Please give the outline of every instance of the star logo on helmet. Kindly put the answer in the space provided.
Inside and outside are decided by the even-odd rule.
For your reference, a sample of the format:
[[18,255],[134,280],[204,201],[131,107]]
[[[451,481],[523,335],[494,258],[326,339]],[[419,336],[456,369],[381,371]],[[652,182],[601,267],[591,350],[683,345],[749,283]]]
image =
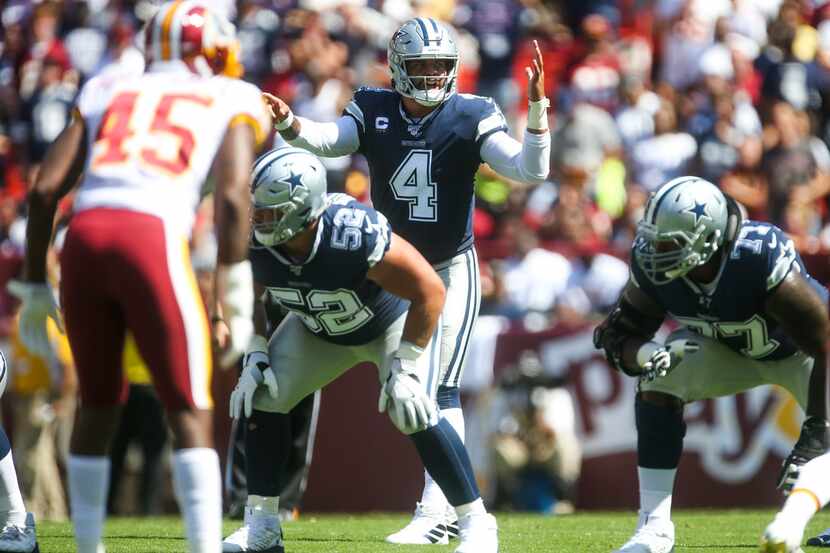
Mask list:
[[695,199],[694,206],[683,210],[685,212],[694,215],[695,219],[695,226],[697,226],[701,218],[709,218],[711,221],[712,217],[706,212],[706,203],[698,203]]
[[287,179],[283,180],[289,185],[289,191],[292,196],[297,188],[306,188],[302,180],[302,174],[296,174],[292,171]]

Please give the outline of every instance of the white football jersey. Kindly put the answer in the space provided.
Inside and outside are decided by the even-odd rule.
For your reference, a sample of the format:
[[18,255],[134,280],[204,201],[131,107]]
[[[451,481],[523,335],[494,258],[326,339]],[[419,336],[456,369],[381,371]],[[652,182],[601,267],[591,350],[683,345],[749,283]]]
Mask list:
[[157,215],[186,233],[190,231],[203,186],[228,127],[238,124],[250,124],[255,131],[258,144],[263,142],[269,130],[270,116],[257,87],[243,81],[220,76],[204,77],[192,73],[179,61],[155,63],[146,73],[138,75],[101,75],[90,80],[82,89],[77,104],[78,111],[86,126],[88,150],[84,176],[75,198],[75,211],[105,207],[131,210]]

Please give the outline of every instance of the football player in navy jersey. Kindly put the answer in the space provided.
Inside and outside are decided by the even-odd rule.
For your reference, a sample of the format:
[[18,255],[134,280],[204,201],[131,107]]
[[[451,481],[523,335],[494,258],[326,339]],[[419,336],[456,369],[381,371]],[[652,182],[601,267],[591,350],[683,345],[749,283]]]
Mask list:
[[[635,405],[638,440],[638,470],[640,494],[639,521],[634,536],[617,551],[621,553],[668,553],[674,549],[674,527],[670,517],[672,491],[685,433],[683,405],[696,400],[734,394],[758,385],[773,383],[788,389],[807,413],[799,438],[782,468],[778,486],[788,492],[797,478],[802,465],[828,451],[827,334],[830,329],[827,308],[828,291],[809,276],[791,241],[779,228],[767,223],[743,220],[737,204],[711,183],[696,177],[681,177],[664,184],[649,200],[632,249],[631,278],[610,316],[594,331],[595,346],[604,349],[609,362],[621,371],[640,379]],[[763,551],[790,551],[781,545],[794,540],[788,533],[796,526],[784,524],[765,533]],[[651,340],[668,315],[682,326],[661,344]]]
[[[513,180],[537,184],[545,180],[549,172],[550,142],[547,121],[548,100],[544,96],[542,57],[537,44],[532,67],[527,67],[529,104],[527,127],[522,144],[508,136],[505,118],[493,99],[455,92],[460,59],[451,31],[442,23],[428,17],[406,21],[395,33],[387,46],[393,89],[360,88],[337,122],[321,123],[294,116],[286,102],[266,93],[279,133],[291,144],[324,156],[336,156],[359,152],[366,157],[370,168],[372,204],[388,218],[396,232],[409,241],[433,266],[447,286],[447,300],[442,314],[441,379],[438,395],[440,413],[464,438],[464,421],[460,403],[459,386],[471,332],[477,317],[480,301],[479,269],[473,242],[474,175],[483,161],[499,174]],[[424,492],[411,523],[386,539],[393,543],[430,544],[436,532],[447,532],[452,537],[456,527],[446,501],[427,471]]]
[[[425,259],[406,241],[392,232],[385,216],[343,194],[326,194],[326,171],[317,157],[305,150],[291,147],[275,149],[261,157],[253,168],[253,234],[250,256],[259,304],[254,320],[256,333],[243,359],[243,371],[230,400],[231,415],[237,418],[244,412],[248,422],[246,440],[248,495],[243,526],[223,541],[223,552],[284,552],[278,513],[282,470],[292,444],[289,411],[304,397],[328,384],[354,365],[367,360],[377,365],[381,384],[379,411],[387,411],[396,428],[410,436],[425,466],[432,472],[458,515],[461,541],[456,553],[498,553],[497,523],[483,506],[466,449],[451,425],[436,414],[435,398],[440,382],[438,355],[441,328],[438,323],[445,300],[444,284]],[[261,300],[266,295],[289,312],[266,342],[267,322]],[[445,533],[435,533],[434,540],[447,542]]]

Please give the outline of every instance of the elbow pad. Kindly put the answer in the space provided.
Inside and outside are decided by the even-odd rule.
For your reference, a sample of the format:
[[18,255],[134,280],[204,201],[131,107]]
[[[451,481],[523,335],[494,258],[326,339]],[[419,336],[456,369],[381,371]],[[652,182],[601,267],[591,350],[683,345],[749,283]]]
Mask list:
[[603,322],[598,325],[594,331],[593,337],[594,347],[604,350],[606,358],[613,367],[630,376],[638,376],[641,372],[639,367],[627,367],[623,360],[623,347],[626,340],[632,338],[650,340],[662,324],[662,319],[650,316],[643,313],[628,302],[625,298],[621,298],[617,305]]

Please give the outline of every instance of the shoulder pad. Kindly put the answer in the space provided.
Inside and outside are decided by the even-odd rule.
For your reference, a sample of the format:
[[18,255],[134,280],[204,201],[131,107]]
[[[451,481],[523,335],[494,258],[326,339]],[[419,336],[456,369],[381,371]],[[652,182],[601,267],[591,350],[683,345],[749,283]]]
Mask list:
[[804,269],[794,246],[794,242],[779,228],[769,223],[753,221],[744,221],[740,228],[730,255],[732,260],[744,260],[753,264],[759,271],[763,271],[766,279],[765,285],[766,291],[771,291],[781,283],[794,265],[800,270]]
[[495,132],[508,129],[507,122],[500,108],[492,98],[468,94],[457,94],[458,97],[455,108],[462,117],[469,118],[477,126],[473,137],[477,141]]

